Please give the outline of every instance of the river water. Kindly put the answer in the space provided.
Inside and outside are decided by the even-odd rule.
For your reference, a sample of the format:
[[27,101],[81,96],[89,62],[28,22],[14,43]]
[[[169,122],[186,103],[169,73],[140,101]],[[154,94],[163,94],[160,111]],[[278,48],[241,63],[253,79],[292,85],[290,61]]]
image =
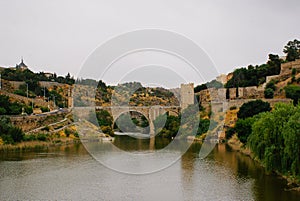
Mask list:
[[[188,151],[177,161],[169,167],[154,173],[139,175],[124,174],[105,167],[90,155],[82,144],[58,147],[45,151],[21,153],[0,154],[0,200],[120,200],[124,201],[141,200],[185,200],[189,201],[198,200],[226,200],[230,201],[237,200],[246,201],[250,200],[265,201],[300,201],[300,193],[286,190],[286,182],[275,175],[267,175],[262,167],[248,157],[232,150],[225,144],[216,145],[215,149],[204,159],[199,158],[199,152],[201,145],[197,143],[193,143]],[[118,136],[114,142],[129,152],[136,152],[137,147],[144,149],[149,146],[147,141],[133,139],[126,136]],[[156,142],[154,146],[159,147],[165,142]],[[162,159],[156,163],[163,163],[165,159]],[[120,163],[127,163],[120,158]]]

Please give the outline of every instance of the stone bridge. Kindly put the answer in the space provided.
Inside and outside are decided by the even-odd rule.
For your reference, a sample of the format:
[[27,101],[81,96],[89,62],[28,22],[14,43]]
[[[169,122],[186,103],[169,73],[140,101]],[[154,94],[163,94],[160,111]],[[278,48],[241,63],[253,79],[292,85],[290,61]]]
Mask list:
[[154,135],[155,134],[154,123],[153,123],[156,118],[160,115],[162,115],[166,113],[170,115],[177,116],[179,115],[181,111],[181,107],[179,106],[163,106],[158,105],[154,106],[110,106],[104,107],[100,106],[94,107],[77,107],[73,108],[74,113],[75,112],[76,116],[83,118],[87,118],[90,112],[100,110],[104,110],[108,111],[113,118],[113,125],[116,121],[122,114],[127,113],[132,111],[137,112],[143,115],[147,119],[149,123],[150,135]]
[[89,119],[89,114],[96,110],[105,110],[109,112],[113,118],[113,123],[115,123],[118,118],[123,114],[132,111],[137,112],[145,116],[149,123],[150,135],[154,135],[155,134],[153,121],[160,115],[162,115],[166,113],[174,116],[178,116],[182,110],[186,108],[190,105],[194,104],[194,86],[193,82],[188,84],[181,84],[179,97],[180,99],[180,106],[163,106],[159,105],[149,106],[97,106],[93,107],[89,106],[85,107],[73,107],[73,112],[78,118]]

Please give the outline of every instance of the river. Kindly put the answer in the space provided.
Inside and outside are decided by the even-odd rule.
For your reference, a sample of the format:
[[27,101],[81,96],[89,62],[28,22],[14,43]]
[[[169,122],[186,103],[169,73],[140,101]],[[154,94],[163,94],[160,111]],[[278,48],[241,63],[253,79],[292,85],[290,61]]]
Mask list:
[[[286,181],[274,175],[267,175],[262,167],[250,158],[232,150],[225,144],[218,144],[206,159],[200,159],[198,154],[201,147],[199,143],[193,143],[186,153],[178,160],[170,166],[154,173],[138,175],[127,174],[112,170],[104,166],[92,157],[81,144],[52,148],[47,151],[40,151],[21,153],[0,153],[0,200],[120,200],[124,201],[139,200],[185,200],[189,201],[196,200],[226,200],[231,201],[235,200],[244,201],[252,200],[261,201],[300,201],[300,193],[286,190]],[[114,143],[130,152],[135,152],[139,149],[146,149],[149,145],[147,140],[138,140],[125,136],[118,136]],[[165,142],[155,142],[155,148],[161,148]],[[156,163],[162,163],[166,160],[162,158]],[[120,156],[120,163],[126,163]],[[107,152],[108,157],[114,157]]]

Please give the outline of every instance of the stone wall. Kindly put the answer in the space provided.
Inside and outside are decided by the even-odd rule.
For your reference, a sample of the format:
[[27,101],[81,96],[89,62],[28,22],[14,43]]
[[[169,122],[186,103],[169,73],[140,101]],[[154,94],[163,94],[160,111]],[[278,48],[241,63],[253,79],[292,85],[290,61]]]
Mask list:
[[293,68],[295,68],[299,74],[300,70],[300,59],[296,59],[298,60],[282,64],[281,65],[281,70],[280,75],[289,74],[291,74]]
[[23,81],[9,81],[10,84],[13,89],[14,90],[20,89],[19,88],[20,86],[25,84],[25,82]]
[[58,114],[54,113],[56,114],[49,114],[41,116],[37,116],[33,115],[31,116],[26,116],[10,117],[11,123],[15,126],[20,128],[25,132],[27,132],[34,129],[54,123],[63,119],[65,115],[66,114]]
[[32,100],[34,104],[34,105],[40,107],[48,107],[49,104],[50,109],[53,108],[53,102],[51,101],[47,102],[37,98],[33,99],[22,96],[15,94],[13,94],[3,90],[0,90],[0,95],[4,95],[9,96],[11,101],[16,102],[22,103],[28,105],[32,104]]

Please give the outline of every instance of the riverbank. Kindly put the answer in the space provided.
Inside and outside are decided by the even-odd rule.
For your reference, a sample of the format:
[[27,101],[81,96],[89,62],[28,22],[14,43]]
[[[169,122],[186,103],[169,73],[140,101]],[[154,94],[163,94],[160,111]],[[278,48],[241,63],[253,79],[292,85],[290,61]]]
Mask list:
[[[263,168],[264,166],[261,161],[257,159],[248,147],[245,147],[243,143],[241,142],[240,141],[236,135],[233,135],[227,142],[227,143],[232,150],[239,152],[245,155],[250,157],[251,159],[257,161]],[[292,176],[288,175],[284,175],[281,173],[277,171],[274,173],[287,181],[287,186],[290,188],[286,190],[294,190],[300,192],[300,180]]]
[[0,152],[10,152],[25,151],[43,150],[47,150],[51,147],[66,145],[82,143],[81,142],[79,138],[56,138],[58,139],[53,139],[50,141],[37,141],[39,140],[31,141],[26,141],[14,144],[4,144],[0,145]]

